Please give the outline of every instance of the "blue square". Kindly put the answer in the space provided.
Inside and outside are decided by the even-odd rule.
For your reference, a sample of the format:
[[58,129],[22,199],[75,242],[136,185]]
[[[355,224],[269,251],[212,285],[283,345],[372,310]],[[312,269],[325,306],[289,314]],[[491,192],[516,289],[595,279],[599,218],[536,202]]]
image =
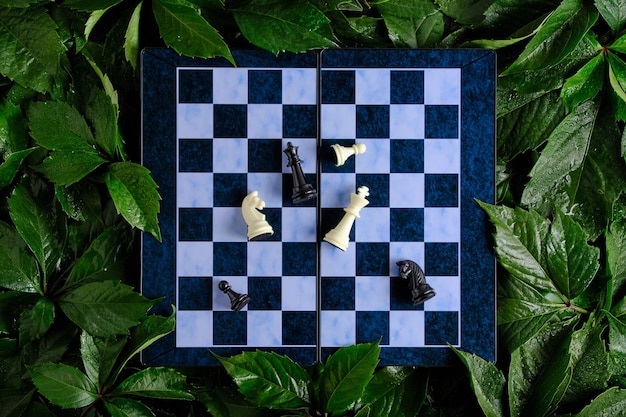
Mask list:
[[355,157],[353,156],[349,158],[340,166],[336,166],[337,160],[336,154],[331,145],[337,144],[341,146],[350,147],[355,144],[355,139],[322,139],[320,152],[321,172],[340,172],[342,173],[355,172]]
[[282,225],[282,208],[267,208],[267,207],[262,210],[262,214],[266,215],[266,220],[272,227],[274,234],[264,240],[268,241],[282,241],[281,225]]
[[389,138],[389,105],[356,105],[356,138]]
[[256,104],[278,104],[282,103],[282,71],[278,70],[248,70],[248,102]]
[[390,208],[390,240],[396,242],[420,242],[424,240],[424,210],[421,208]]
[[317,138],[317,106],[313,105],[283,105],[283,137],[288,138]]
[[390,310],[399,310],[420,311],[424,311],[424,304],[413,305],[412,298],[411,290],[409,289],[407,281],[402,279],[397,275],[390,277]]
[[214,276],[243,276],[247,275],[247,242],[213,242],[213,272]]
[[247,105],[214,104],[214,138],[243,138],[247,137]]
[[389,243],[382,243],[356,242],[356,261],[357,275],[362,276],[386,276],[389,272]]
[[390,207],[389,198],[389,174],[356,174],[357,187],[365,186],[369,188],[369,195],[367,199],[369,202],[368,207]]
[[317,345],[317,313],[313,311],[306,311],[302,312],[298,311],[283,311],[282,316],[282,339],[283,345]]
[[425,242],[425,252],[424,271],[427,276],[458,276],[458,243],[439,243]]
[[[424,173],[424,141],[420,139],[392,139],[390,142],[390,172],[397,173]],[[411,192],[413,190],[406,190]]]
[[179,172],[211,172],[213,159],[212,140],[210,139],[179,139]]
[[212,208],[179,208],[179,241],[212,241]]
[[389,311],[357,311],[356,322],[356,343],[369,343],[376,342],[381,338],[380,345],[389,345]]
[[424,71],[392,71],[390,73],[390,100],[391,104],[424,104]]
[[459,114],[457,105],[425,105],[425,138],[458,138],[458,132]]
[[282,242],[283,276],[312,276],[316,275],[317,254],[316,247],[316,243],[312,242]]
[[355,310],[355,284],[354,277],[321,277],[321,290],[320,294],[321,304],[321,310]]
[[178,310],[212,310],[212,277],[179,277],[179,283],[178,296],[179,302],[177,306]]
[[178,75],[179,79],[179,103],[212,103],[213,99],[213,73],[209,70],[180,70]]
[[426,174],[424,181],[424,197],[425,207],[458,207],[458,174]]
[[252,139],[248,141],[248,172],[282,172],[282,158],[284,155],[282,152],[282,143],[281,139]]
[[426,311],[424,314],[425,325],[425,345],[447,345],[448,343],[454,345],[458,344],[458,312],[453,312],[441,311],[437,312],[431,311]]
[[239,174],[217,173],[214,174],[213,195],[213,203],[214,207],[239,207],[247,194],[247,174],[243,173]]
[[248,294],[251,300],[248,305],[249,310],[281,310],[281,277],[248,277]]
[[213,311],[213,343],[216,345],[247,345],[247,314],[244,312],[220,311]]
[[321,73],[321,86],[322,90],[321,95],[321,100],[323,104],[355,104],[355,75],[354,71],[343,71],[323,70]]

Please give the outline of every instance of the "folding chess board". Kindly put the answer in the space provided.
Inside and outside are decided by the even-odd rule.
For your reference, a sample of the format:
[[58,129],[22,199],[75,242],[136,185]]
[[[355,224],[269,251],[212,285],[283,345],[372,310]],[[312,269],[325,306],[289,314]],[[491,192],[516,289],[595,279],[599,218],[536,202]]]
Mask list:
[[[382,365],[449,365],[454,359],[450,344],[495,361],[495,266],[486,219],[474,199],[494,202],[495,150],[495,55],[486,50],[334,50],[277,56],[261,51],[234,51],[236,69],[222,59],[203,60],[181,57],[167,49],[144,50],[142,66],[143,124],[143,162],[160,186],[162,243],[145,234],[142,243],[142,293],[151,298],[166,296],[155,312],[167,315],[172,304],[176,307],[176,331],[143,353],[145,363],[169,365],[217,365],[210,352],[225,356],[256,349],[278,352],[306,365],[325,359],[341,346],[380,340]],[[346,252],[322,240],[341,219],[352,195],[361,185],[369,188],[368,205],[361,209],[352,229]],[[240,204],[254,190],[265,203],[262,212],[275,233],[266,240],[249,241]],[[437,296],[419,305],[413,305],[406,281],[400,279],[397,262],[411,259],[420,265]],[[317,189],[317,198],[301,203],[292,203],[293,178],[284,150],[290,141],[297,148],[306,179]],[[331,144],[349,145],[365,143],[367,152],[350,157],[344,165],[336,166]],[[249,295],[250,303],[240,311],[232,311],[229,297],[217,287],[225,279],[236,292]]]

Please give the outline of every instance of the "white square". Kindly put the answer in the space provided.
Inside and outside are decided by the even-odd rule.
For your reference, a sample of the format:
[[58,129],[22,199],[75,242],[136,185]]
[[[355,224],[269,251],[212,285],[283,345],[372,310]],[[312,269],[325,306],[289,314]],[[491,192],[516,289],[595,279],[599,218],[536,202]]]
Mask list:
[[321,337],[321,345],[324,347],[338,347],[356,344],[356,311],[321,311],[320,315]]
[[283,200],[282,189],[282,173],[254,173],[248,173],[247,180],[248,194],[254,191],[258,191],[258,197],[265,202],[265,207],[270,208],[278,208],[282,207]]
[[356,104],[363,105],[367,104],[378,105],[385,105],[390,103],[390,71],[387,69],[357,69],[355,72],[355,96]]
[[281,104],[249,104],[247,107],[247,130],[249,138],[259,138],[263,139],[278,138],[282,137],[283,116]]
[[456,139],[428,139],[424,141],[424,173],[460,173],[461,164],[460,147],[460,140]]
[[424,69],[424,102],[428,105],[458,105],[461,101],[460,68],[439,68],[435,69]]
[[321,106],[321,119],[320,123],[322,139],[352,139],[356,137],[356,105],[348,104],[325,104]]
[[425,136],[425,118],[424,105],[416,104],[392,104],[390,107],[390,120],[389,128],[390,138],[395,139],[423,139]]
[[176,189],[177,207],[192,208],[207,208],[213,206],[213,173],[178,173],[176,179]]
[[176,264],[177,276],[213,276],[213,242],[178,242],[176,246]]
[[356,173],[324,173],[321,177],[321,189],[320,202],[322,208],[345,208],[349,206],[352,193],[356,193]]
[[390,209],[387,207],[365,207],[359,212],[360,217],[356,219],[355,232],[355,240],[359,242],[388,242],[390,239]]
[[460,242],[460,208],[448,208],[434,207],[434,208],[424,208],[424,242]]
[[[214,276],[213,279],[212,292],[213,296],[212,301],[213,311],[231,311],[231,303],[229,297],[224,292],[219,289],[219,283],[224,280],[228,282],[232,289],[236,292],[242,294],[248,294],[248,278],[245,276],[222,276],[224,277]],[[245,311],[249,310],[247,305],[240,311]]]
[[317,280],[315,276],[283,276],[281,279],[281,307],[282,311],[317,311]]
[[247,272],[248,276],[273,276],[277,277],[282,275],[282,242],[264,241],[256,241],[248,244],[247,249]]
[[356,172],[363,173],[389,173],[390,169],[390,141],[387,139],[360,139],[356,142],[362,143],[366,145],[366,152],[355,156],[355,162]]
[[357,276],[355,279],[355,309],[358,311],[390,311],[390,278],[387,276]]
[[390,206],[396,208],[419,208],[424,207],[424,175],[420,173],[390,173]]
[[213,104],[197,103],[195,104],[178,104],[176,112],[177,134],[177,138],[188,138],[192,139],[209,138],[213,137]]
[[293,105],[313,105],[317,104],[317,70],[313,68],[286,68],[282,70],[282,104]]
[[434,289],[436,296],[424,303],[424,311],[461,311],[461,300],[460,278],[457,276],[431,276],[427,277],[428,284]]
[[350,242],[346,251],[345,252],[338,248],[327,242],[322,242],[320,246],[321,266],[321,276],[333,276],[337,277],[348,276],[356,276],[356,246],[354,242]]
[[183,311],[179,310],[176,314],[176,347],[181,348],[193,348],[208,347],[212,346],[213,324],[213,316],[212,311]]
[[317,242],[317,211],[315,207],[284,207],[281,212],[281,240],[284,242]]
[[247,317],[247,344],[251,346],[268,347],[282,346],[282,315],[281,311],[270,311],[248,310]]
[[248,100],[248,70],[244,68],[213,68],[213,104],[247,104]]
[[240,138],[229,138],[227,139],[213,139],[213,173],[248,173],[248,140]]
[[396,263],[400,261],[411,260],[423,267],[425,258],[424,251],[424,242],[390,242],[389,245],[390,269],[389,275],[395,277],[399,276],[399,268]]
[[[305,175],[310,174],[314,174],[317,170],[316,166],[318,147],[316,138],[299,138],[297,139],[282,139],[283,150],[287,149],[289,143],[298,148],[297,151],[298,156],[301,161],[300,165]],[[283,165],[282,172],[291,174],[292,172],[291,168],[287,166],[288,162],[287,156],[283,153]],[[307,180],[312,181],[312,179],[307,178]]]
[[424,324],[424,311],[390,311],[389,345],[392,347],[421,347],[425,346]]
[[247,226],[243,218],[240,207],[213,207],[213,242],[243,242],[247,241]]

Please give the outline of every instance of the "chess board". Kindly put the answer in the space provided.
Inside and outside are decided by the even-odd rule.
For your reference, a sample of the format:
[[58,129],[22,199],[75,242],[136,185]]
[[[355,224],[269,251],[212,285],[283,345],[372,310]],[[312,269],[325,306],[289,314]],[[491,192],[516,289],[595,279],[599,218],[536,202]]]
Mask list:
[[[495,56],[486,50],[335,50],[274,56],[262,51],[234,51],[237,69],[221,59],[206,60],[183,58],[163,48],[143,52],[143,162],[152,172],[163,198],[160,220],[164,242],[142,236],[142,292],[149,297],[167,297],[155,310],[166,315],[171,305],[176,306],[176,331],[142,354],[145,363],[169,365],[217,365],[210,351],[223,356],[258,349],[278,352],[306,365],[322,360],[343,345],[381,340],[381,365],[449,365],[454,357],[448,345],[458,346],[495,361],[495,267],[486,220],[474,200],[494,201]],[[338,224],[358,187],[369,187],[368,205],[362,209],[351,230],[346,252],[322,240],[325,234]],[[261,211],[275,232],[269,239],[249,242],[241,208],[242,199],[254,190],[266,204]],[[407,283],[399,278],[398,260],[417,261],[437,296],[420,305],[413,305]],[[306,179],[317,189],[318,197],[303,203],[292,203],[293,177],[284,151],[290,141],[297,148]],[[331,144],[349,145],[365,143],[367,152],[350,157],[343,166],[336,166]],[[232,311],[230,300],[217,286],[224,279],[236,292],[248,294],[252,301],[240,311]]]

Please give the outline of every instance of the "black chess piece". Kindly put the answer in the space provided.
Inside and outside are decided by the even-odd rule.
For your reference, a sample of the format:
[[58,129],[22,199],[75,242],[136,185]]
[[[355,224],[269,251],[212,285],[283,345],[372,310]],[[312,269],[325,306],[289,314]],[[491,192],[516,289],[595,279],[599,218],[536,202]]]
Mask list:
[[246,294],[239,294],[233,290],[228,282],[223,280],[218,283],[218,288],[228,296],[231,302],[231,310],[236,311],[240,311],[244,307],[250,302],[250,297]]
[[408,260],[404,260],[396,263],[400,268],[400,278],[408,281],[408,286],[411,292],[413,305],[418,305],[434,297],[436,294],[433,288],[426,282],[425,275],[421,267],[415,262]]
[[299,147],[293,146],[291,142],[288,142],[287,147],[283,152],[288,156],[288,162],[287,166],[291,168],[293,180],[293,189],[292,200],[295,204],[301,202],[316,198],[317,193],[313,186],[307,182],[301,167],[302,160],[299,157],[297,152]]

